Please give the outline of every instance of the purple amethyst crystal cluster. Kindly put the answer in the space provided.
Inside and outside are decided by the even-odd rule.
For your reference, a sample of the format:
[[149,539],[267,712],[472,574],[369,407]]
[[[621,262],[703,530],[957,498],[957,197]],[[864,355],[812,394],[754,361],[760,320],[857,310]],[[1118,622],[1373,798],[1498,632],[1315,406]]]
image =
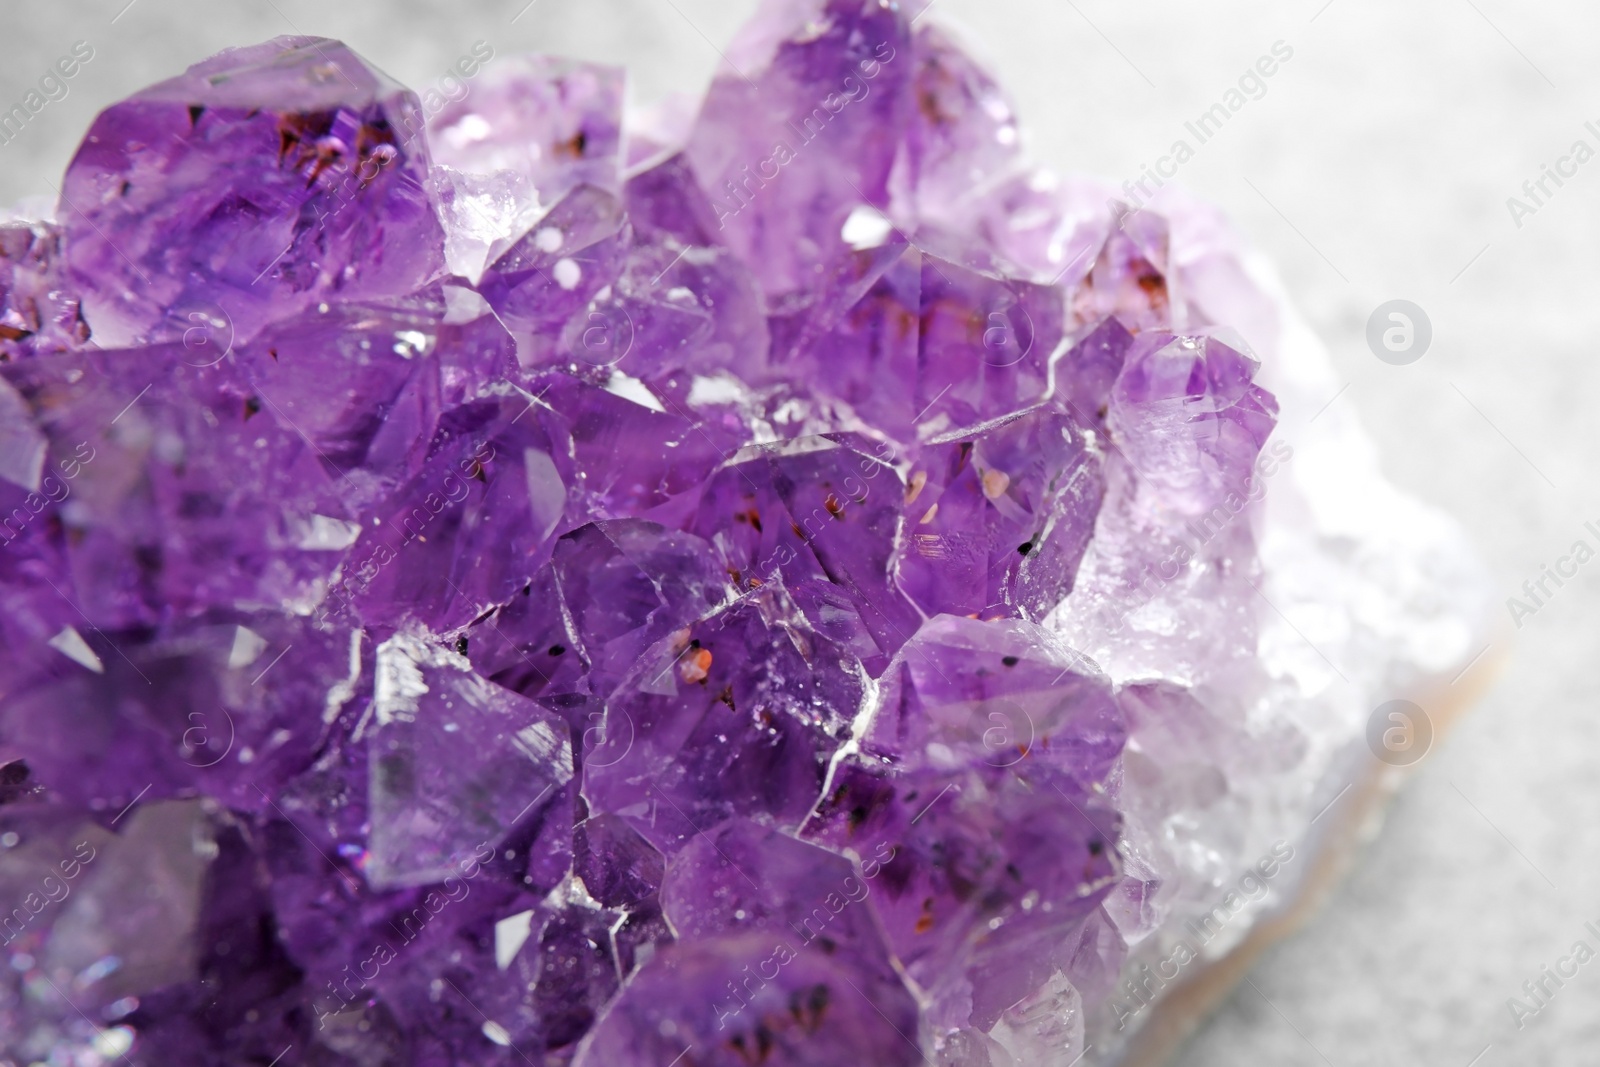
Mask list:
[[[1167,219],[1052,180],[1025,161],[1007,98],[934,20],[879,0],[777,3],[736,42],[694,120],[624,128],[619,71],[535,57],[496,57],[465,98],[425,121],[418,100],[336,41],[296,37],[226,52],[101,113],[68,168],[56,217],[0,229],[0,934],[0,1061],[26,1063],[799,1067],[1069,1063],[1084,1052],[1086,1022],[1113,999],[1129,943],[1155,927],[1157,849],[1131,844],[1123,770],[1131,728],[1199,718],[1181,684],[1115,685],[1069,629],[1125,630],[1110,593],[1164,585],[1216,601],[1216,640],[1238,646],[1254,625],[1229,591],[1259,568],[1248,518],[1174,556],[1170,531],[1248,509],[1278,409],[1224,313],[1260,314],[1260,297],[1225,260],[1179,262]],[[1062,616],[1093,555],[1098,609]]]

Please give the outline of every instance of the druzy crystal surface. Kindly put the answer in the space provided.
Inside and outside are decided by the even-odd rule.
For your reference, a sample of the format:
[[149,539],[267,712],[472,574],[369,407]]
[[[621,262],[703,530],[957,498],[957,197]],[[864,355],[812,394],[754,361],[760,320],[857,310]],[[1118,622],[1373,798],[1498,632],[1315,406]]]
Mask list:
[[1286,872],[1190,954],[1215,959],[1302,876],[1281,854],[1312,846],[1310,824],[1359,761],[1365,713],[1379,695],[1442,675],[1472,652],[1474,576],[1449,524],[1385,488],[1346,416],[1309,417],[1336,386],[1264,270],[1211,210],[1170,192],[1136,211],[1094,181],[1060,182],[1028,161],[1005,93],[934,15],[877,0],[774,0],[735,42],[697,112],[626,126],[619,69],[541,57],[492,57],[459,99],[425,121],[420,101],[336,41],[292,37],[225,52],[100,114],[68,169],[55,216],[0,226],[0,916],[0,1063],[666,1067],[1051,1067],[1115,1061],[1193,926],[1266,853]]

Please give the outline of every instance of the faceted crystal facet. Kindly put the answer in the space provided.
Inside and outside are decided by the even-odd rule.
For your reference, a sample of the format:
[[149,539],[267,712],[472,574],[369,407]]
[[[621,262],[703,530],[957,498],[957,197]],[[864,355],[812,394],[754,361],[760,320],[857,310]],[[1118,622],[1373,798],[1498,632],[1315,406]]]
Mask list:
[[770,298],[807,292],[814,262],[827,260],[845,244],[840,230],[856,205],[885,205],[897,141],[883,132],[899,129],[910,106],[909,19],[900,11],[866,0],[805,0],[773,6],[775,17],[751,23],[727,53],[728,66],[711,85],[688,143],[688,156],[730,245],[754,271]]
[[573,773],[571,747],[565,723],[526,699],[491,684],[471,672],[470,666],[452,654],[397,635],[379,649],[370,741],[371,761],[370,797],[372,828],[368,877],[379,888],[440,882],[481,846],[496,848],[521,821],[537,814],[540,805],[560,806]]
[[584,791],[592,810],[623,815],[649,840],[670,853],[708,826],[735,815],[760,813],[787,827],[798,827],[819,795],[832,756],[850,734],[850,717],[860,705],[865,681],[860,667],[846,651],[808,626],[791,598],[779,587],[751,592],[716,613],[673,632],[641,656],[630,677],[606,703],[603,745],[585,754]]
[[[916,1004],[902,983],[881,982],[822,951],[808,948],[796,953],[767,932],[753,931],[682,945],[660,954],[638,971],[598,1025],[575,1062],[577,1067],[623,1064],[670,1063],[687,1049],[701,1052],[695,1062],[710,1067],[742,1067],[755,1061],[777,1067],[814,1067],[858,1061],[888,1067],[912,1067],[923,1059],[912,1037],[917,1025]],[[749,978],[759,970],[775,977]]]
[[429,121],[427,136],[435,162],[459,171],[487,175],[505,171],[530,178],[536,202],[549,206],[578,183],[614,188],[619,176],[624,74],[617,68],[533,55],[497,57],[486,43],[478,42],[477,52],[490,51],[479,72],[456,100],[447,101]]

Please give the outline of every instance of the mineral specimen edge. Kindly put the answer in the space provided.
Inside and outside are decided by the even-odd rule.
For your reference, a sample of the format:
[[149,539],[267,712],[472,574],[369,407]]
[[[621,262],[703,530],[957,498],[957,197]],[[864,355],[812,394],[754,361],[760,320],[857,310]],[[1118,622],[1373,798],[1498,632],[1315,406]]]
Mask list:
[[[1171,191],[1137,210],[1094,181],[1060,181],[1028,161],[1006,94],[939,20],[877,0],[770,0],[740,35],[692,121],[625,124],[620,70],[480,49],[462,99],[429,105],[335,41],[297,36],[224,52],[101,113],[67,170],[56,218],[0,226],[0,939],[0,1063],[831,1067],[842,1063],[1014,1067],[1113,1062],[1159,992],[1151,964],[1216,959],[1298,885],[1308,820],[1361,764],[1368,697],[1445,674],[1473,645],[1476,575],[1448,523],[1373,489],[1419,532],[1402,543],[1318,480],[1331,452],[1365,462],[1343,415],[1290,443],[1278,425],[1313,383],[1280,297],[1213,210]],[[1279,605],[1346,612],[1351,627],[1308,651]],[[1428,568],[1454,598],[1389,580],[1384,568]]]

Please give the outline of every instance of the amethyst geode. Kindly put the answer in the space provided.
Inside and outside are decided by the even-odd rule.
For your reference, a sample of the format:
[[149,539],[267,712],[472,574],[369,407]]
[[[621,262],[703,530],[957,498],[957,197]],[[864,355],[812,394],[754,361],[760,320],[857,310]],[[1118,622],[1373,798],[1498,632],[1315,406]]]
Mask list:
[[[335,41],[293,37],[223,53],[100,114],[67,172],[56,217],[0,230],[0,765],[0,922],[10,965],[0,977],[0,1061],[89,1064],[574,1064],[589,1067],[1069,1064],[1125,1028],[1147,1003],[1123,974],[1279,834],[1298,832],[1357,733],[1328,676],[1255,600],[1272,575],[1259,499],[1289,456],[1249,347],[1276,349],[1278,306],[1206,208],[1129,209],[1092,183],[1060,184],[1025,161],[1007,98],[935,20],[878,0],[776,3],[736,42],[694,121],[623,129],[619,71],[536,57],[492,58],[459,100],[425,121],[420,101]],[[1285,540],[1283,574],[1316,543]],[[1287,605],[1342,592],[1280,589]]]

